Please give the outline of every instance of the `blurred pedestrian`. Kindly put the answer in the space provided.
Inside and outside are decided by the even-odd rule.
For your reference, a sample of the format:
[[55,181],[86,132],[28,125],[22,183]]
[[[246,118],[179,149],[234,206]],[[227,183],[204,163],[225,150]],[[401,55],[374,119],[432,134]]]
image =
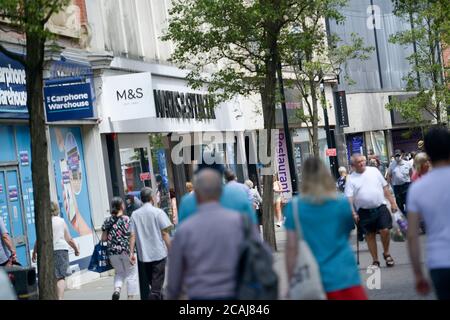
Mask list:
[[387,181],[393,186],[394,193],[398,207],[402,212],[406,214],[406,199],[409,186],[411,182],[412,170],[413,170],[409,162],[404,159],[404,153],[400,150],[395,150],[395,155],[394,153],[395,160],[391,162],[391,163],[388,169]]
[[120,300],[120,293],[124,282],[127,282],[127,291],[128,299],[132,300],[135,296],[139,294],[137,274],[138,274],[137,266],[130,263],[130,218],[126,215],[124,215],[124,203],[120,197],[114,197],[111,202],[111,216],[106,219],[102,226],[102,241],[107,241],[107,254],[111,264],[115,270],[114,283],[114,292],[112,296],[112,300]]
[[172,188],[170,188],[169,191],[171,203],[171,213],[172,223],[174,226],[178,225],[178,213],[176,195],[175,190]]
[[424,150],[424,142],[423,140],[419,140],[417,146],[417,148],[419,152],[423,152]]
[[337,181],[336,183],[338,191],[344,193],[345,190],[345,186],[347,178],[348,175],[347,170],[345,167],[341,166],[338,170],[340,176]]
[[237,181],[237,178],[235,174],[232,170],[228,169],[226,169],[224,173],[226,183],[232,187],[240,189],[242,189],[245,194],[246,194],[248,199],[250,203],[253,203],[253,195],[248,186],[244,184]]
[[412,182],[414,182],[421,178],[424,175],[431,169],[431,165],[428,156],[425,152],[420,152],[415,156],[414,161],[414,169],[413,174],[411,178]]
[[392,217],[385,203],[385,197],[390,201],[392,213],[398,210],[396,202],[389,189],[388,184],[378,169],[371,167],[366,167],[366,161],[365,157],[359,154],[354,154],[351,159],[352,164],[354,171],[348,178],[345,190],[345,194],[349,199],[352,206],[353,215],[354,219],[358,226],[366,236],[368,247],[373,260],[372,265],[380,267],[377,248],[376,235],[379,231],[381,238],[384,252],[383,256],[388,267],[392,267],[395,263],[389,251],[390,239],[390,230],[392,227]]
[[245,184],[249,189],[253,197],[253,206],[256,212],[257,217],[258,219],[259,225],[262,225],[262,212],[261,208],[262,204],[263,201],[261,196],[251,180],[247,180],[246,179]]
[[[68,274],[69,264],[69,246],[74,250],[75,256],[79,256],[80,252],[77,243],[72,239],[67,225],[64,219],[60,217],[60,210],[58,204],[54,202],[51,202],[50,207],[50,213],[52,217],[53,247],[55,275],[57,281],[56,285],[57,289],[57,296],[59,300],[63,300],[66,285],[65,282],[65,278],[71,274]],[[36,241],[32,255],[32,261],[36,263],[37,257],[37,243]]]
[[[242,214],[247,216],[256,226],[258,223],[252,201],[250,201],[248,195],[241,186],[232,183],[232,184],[229,183],[224,185],[222,194],[220,200],[220,204],[224,207],[228,209],[237,211]],[[178,215],[179,225],[195,214],[197,211],[197,201],[194,193],[184,195],[181,200],[178,209]],[[206,169],[216,170],[223,178],[224,170],[223,165],[215,163],[211,164],[201,163],[197,169],[195,175]]]
[[188,195],[189,194],[190,194],[194,192],[194,188],[192,183],[190,182],[186,182],[186,186],[185,184]]
[[426,262],[437,297],[441,300],[450,300],[450,195],[450,134],[447,128],[433,128],[425,135],[424,146],[434,169],[412,184],[407,200],[408,206],[408,239],[409,253],[414,273],[417,293],[426,294],[432,289],[423,273],[420,259],[421,253],[418,236],[419,232],[420,218],[424,218],[427,231]]
[[216,171],[211,169],[206,169],[196,174],[194,182],[196,199],[198,204],[196,213],[178,229],[175,235],[169,255],[168,283],[167,290],[169,299],[179,299],[183,287],[185,287],[188,298],[195,300],[230,300],[235,299],[235,292],[237,276],[237,266],[243,239],[243,220],[238,212],[226,209],[219,203],[223,187],[220,174]]
[[303,166],[302,180],[300,189],[301,195],[297,197],[298,205],[298,212],[293,212],[292,200],[284,209],[286,220],[287,239],[286,250],[286,262],[288,279],[292,278],[298,251],[298,237],[295,224],[294,214],[298,215],[305,239],[318,263],[321,275],[323,286],[329,300],[367,300],[366,294],[362,286],[355,257],[349,242],[350,234],[354,226],[350,204],[346,197],[337,193],[333,177],[320,158],[313,157],[306,160]]
[[[137,259],[139,274],[141,300],[162,300],[162,295],[161,291],[164,282],[166,261],[168,250],[170,246],[170,239],[169,232],[172,225],[166,213],[162,210],[152,205],[152,189],[145,187],[141,191],[141,199],[143,203],[142,207],[134,212],[131,218],[130,228],[131,232],[130,241],[130,260],[132,264],[136,264],[136,256],[134,252],[135,246],[137,249]],[[150,285],[150,292],[148,295],[149,287]]]
[[282,191],[282,187],[280,182],[278,179],[277,175],[273,175],[273,193],[274,191],[273,198],[273,202],[275,215],[276,225],[277,227],[281,227],[282,223],[283,223],[282,210],[282,203],[283,201],[282,196],[283,198]]
[[135,196],[131,193],[128,193],[126,197],[126,212],[127,216],[131,217],[131,216],[134,211],[138,209],[142,206],[142,202]]
[[0,217],[0,267],[11,265],[15,262],[17,261],[16,252],[16,250],[13,242],[5,225],[2,217]]

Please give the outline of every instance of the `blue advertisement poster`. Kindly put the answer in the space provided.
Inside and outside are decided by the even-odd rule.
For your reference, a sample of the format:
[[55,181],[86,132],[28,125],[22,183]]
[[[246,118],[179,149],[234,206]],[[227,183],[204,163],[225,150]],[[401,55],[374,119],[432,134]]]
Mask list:
[[29,128],[26,126],[16,126],[15,129],[17,145],[17,149],[20,160],[19,164],[21,177],[21,186],[23,201],[25,222],[27,226],[27,231],[29,244],[29,248],[32,249],[36,239],[35,224],[35,220],[33,190],[31,170],[31,164],[30,137]]
[[167,190],[169,189],[168,176],[166,162],[165,154],[165,150],[163,149],[158,149],[157,152],[157,160],[160,174],[162,178],[165,189]]
[[79,127],[50,127],[52,158],[54,168],[58,198],[62,214],[68,223],[71,234],[73,238],[91,235],[93,231],[88,189],[86,177],[86,171],[84,163],[84,155],[81,135],[81,131]]
[[2,53],[0,53],[0,117],[6,117],[24,118],[28,118],[28,112],[26,104],[27,100],[25,68],[18,62],[11,59]]
[[352,155],[356,153],[363,154],[364,154],[364,140],[362,135],[356,134],[358,135],[352,135],[347,136],[347,140],[348,156],[349,160]]

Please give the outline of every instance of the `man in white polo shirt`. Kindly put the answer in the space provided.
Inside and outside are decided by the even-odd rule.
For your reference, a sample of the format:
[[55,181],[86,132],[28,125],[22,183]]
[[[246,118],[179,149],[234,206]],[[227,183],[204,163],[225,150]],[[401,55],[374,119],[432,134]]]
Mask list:
[[394,198],[390,192],[386,181],[381,174],[379,170],[373,167],[366,167],[366,158],[359,154],[354,154],[351,160],[354,171],[347,179],[345,190],[345,194],[352,205],[353,216],[358,226],[365,233],[369,251],[373,259],[372,265],[380,267],[378,256],[376,238],[376,232],[380,233],[384,251],[383,256],[388,267],[392,267],[395,263],[389,252],[390,234],[389,229],[392,229],[392,217],[386,205],[385,197],[391,202],[391,208],[393,212],[397,211],[397,205]]

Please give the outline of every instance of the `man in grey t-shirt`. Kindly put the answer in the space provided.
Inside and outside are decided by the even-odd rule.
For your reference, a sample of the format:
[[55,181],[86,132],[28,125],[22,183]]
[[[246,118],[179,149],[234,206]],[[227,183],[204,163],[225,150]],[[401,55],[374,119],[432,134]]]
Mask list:
[[[143,206],[132,213],[130,228],[131,233],[130,240],[130,260],[132,264],[136,263],[135,247],[136,245],[138,255],[137,259],[139,272],[139,277],[141,296],[141,300],[162,300],[161,292],[165,276],[165,268],[168,249],[170,246],[170,239],[169,232],[172,225],[169,219],[164,211],[155,207],[151,204],[152,198],[152,190],[146,187],[141,190],[141,199]],[[149,294],[149,286],[152,288]]]
[[1,236],[0,245],[0,266],[4,266],[8,263],[10,256],[15,262],[16,256],[16,252],[12,241],[10,237],[7,229],[2,218],[0,216],[0,238]]
[[409,186],[411,182],[412,171],[412,167],[410,163],[403,159],[404,153],[400,150],[395,150],[395,159],[391,163],[388,169],[387,176],[387,180],[392,185],[394,192],[397,204],[399,208],[402,212],[406,214],[406,203],[407,193]]

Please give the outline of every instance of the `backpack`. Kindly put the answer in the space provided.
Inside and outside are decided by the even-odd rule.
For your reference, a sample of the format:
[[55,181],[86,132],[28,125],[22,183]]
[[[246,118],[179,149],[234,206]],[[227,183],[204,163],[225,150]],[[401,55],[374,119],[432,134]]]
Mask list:
[[251,235],[251,223],[248,217],[243,217],[244,240],[241,249],[238,264],[237,276],[236,299],[241,300],[274,300],[278,299],[278,277],[272,268],[273,260],[270,250],[262,241],[256,238]]

